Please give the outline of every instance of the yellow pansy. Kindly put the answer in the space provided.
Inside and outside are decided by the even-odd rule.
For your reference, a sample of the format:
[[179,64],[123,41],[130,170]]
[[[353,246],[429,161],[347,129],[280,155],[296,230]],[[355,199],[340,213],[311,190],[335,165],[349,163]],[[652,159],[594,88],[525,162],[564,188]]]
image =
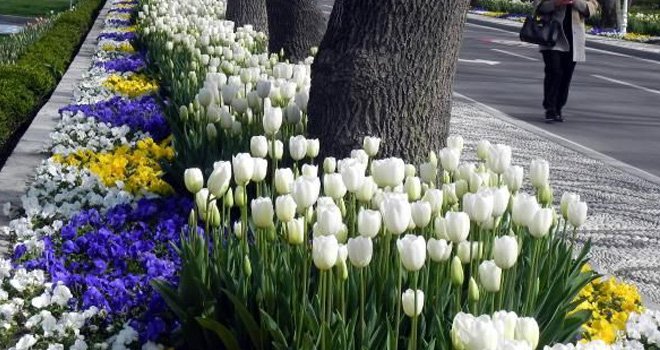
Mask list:
[[133,98],[141,96],[150,93],[155,93],[158,89],[158,84],[154,81],[142,74],[133,74],[126,77],[120,75],[112,74],[103,82],[103,86],[111,91]]

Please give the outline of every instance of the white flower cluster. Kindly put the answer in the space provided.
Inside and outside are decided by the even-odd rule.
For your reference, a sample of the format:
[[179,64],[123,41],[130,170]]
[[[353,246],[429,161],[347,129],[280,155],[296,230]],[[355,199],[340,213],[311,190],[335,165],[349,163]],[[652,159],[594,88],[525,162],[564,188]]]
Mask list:
[[78,150],[88,150],[96,152],[109,151],[120,145],[134,145],[139,140],[148,137],[144,132],[132,130],[128,125],[118,126],[112,126],[109,124],[97,121],[95,118],[85,116],[81,111],[74,114],[70,112],[62,112],[62,119],[50,136],[50,147],[52,152],[56,154],[67,155],[75,152]]
[[520,318],[513,312],[499,311],[494,313],[492,317],[488,315],[482,315],[478,317],[461,312],[455,316],[452,327],[452,341],[455,348],[467,350],[529,350],[536,349],[539,339],[539,329],[536,321],[532,318]]

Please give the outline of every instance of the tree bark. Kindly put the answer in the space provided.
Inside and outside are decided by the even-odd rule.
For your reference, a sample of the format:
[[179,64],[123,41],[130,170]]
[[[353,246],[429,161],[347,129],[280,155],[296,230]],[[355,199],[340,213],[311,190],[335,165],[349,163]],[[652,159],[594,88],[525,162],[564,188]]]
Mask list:
[[598,0],[600,7],[600,13],[601,17],[600,20],[599,27],[603,29],[607,29],[618,28],[618,23],[617,4],[616,6],[618,0]]
[[236,27],[247,25],[252,25],[257,31],[261,31],[268,34],[268,22],[266,6],[266,0],[227,0],[226,19],[235,22]]
[[269,51],[272,53],[278,53],[284,50],[284,55],[293,62],[303,60],[309,56],[311,48],[319,45],[326,29],[327,23],[325,17],[316,4],[316,0],[267,0],[268,21],[269,33]]
[[347,156],[352,149],[360,147],[364,136],[369,135],[382,137],[380,156],[397,156],[409,161],[418,161],[426,156],[431,149],[437,151],[445,144],[451,112],[452,86],[469,0],[344,0],[336,3],[326,32],[312,66],[312,84],[310,93],[308,130],[311,135],[320,139],[322,155]]

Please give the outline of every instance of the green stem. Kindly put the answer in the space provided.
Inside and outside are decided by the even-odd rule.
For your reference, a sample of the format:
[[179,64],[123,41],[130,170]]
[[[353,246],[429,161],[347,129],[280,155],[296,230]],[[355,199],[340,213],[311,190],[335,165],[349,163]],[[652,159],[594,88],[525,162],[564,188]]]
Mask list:
[[364,272],[364,268],[360,268],[360,273],[359,271],[360,277],[360,332],[361,336],[360,337],[362,348],[366,348],[365,333],[365,327],[366,327],[364,319],[365,319],[365,287]]
[[397,290],[398,294],[397,295],[397,300],[396,319],[395,321],[396,325],[395,330],[396,328],[395,335],[395,344],[394,349],[398,349],[399,333],[400,329],[400,319],[401,305],[402,299],[401,301],[402,291],[402,269],[400,261],[398,264],[398,274],[397,281],[398,285]]
[[419,272],[413,272],[413,281],[414,303],[414,314],[412,318],[412,324],[410,340],[409,350],[417,350],[417,329],[418,325],[417,306],[417,292],[418,276]]

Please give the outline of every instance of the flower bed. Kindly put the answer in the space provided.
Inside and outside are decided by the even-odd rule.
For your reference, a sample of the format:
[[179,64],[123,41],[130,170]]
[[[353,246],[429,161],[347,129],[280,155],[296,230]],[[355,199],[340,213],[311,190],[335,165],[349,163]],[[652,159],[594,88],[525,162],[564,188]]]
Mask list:
[[[370,138],[348,158],[313,164],[322,145],[304,136],[311,59],[293,65],[265,52],[265,37],[248,27],[237,28],[222,19],[223,12],[216,0],[152,0],[142,7],[139,36],[145,47],[136,46],[132,13],[137,12],[137,1],[114,0],[94,61],[79,87],[73,104],[61,110],[62,119],[52,136],[51,157],[38,168],[16,218],[5,231],[15,242],[11,260],[0,260],[0,347],[13,349],[242,348],[389,348],[527,349],[610,348],[596,340],[613,341],[600,325],[605,321],[618,331],[615,349],[637,349],[644,344],[658,344],[659,315],[640,308],[635,288],[600,280],[585,267],[585,255],[572,260],[572,234],[584,222],[587,206],[574,195],[563,195],[558,215],[548,180],[548,163],[537,159],[530,168],[531,188],[523,183],[523,168],[511,165],[511,148],[480,142],[475,163],[459,161],[464,151],[462,137],[452,136],[446,148],[416,167],[395,158],[377,159],[380,139]],[[160,104],[156,91],[168,97],[168,104]],[[158,77],[147,76],[146,66],[158,71]],[[577,345],[553,344],[584,339]]]

